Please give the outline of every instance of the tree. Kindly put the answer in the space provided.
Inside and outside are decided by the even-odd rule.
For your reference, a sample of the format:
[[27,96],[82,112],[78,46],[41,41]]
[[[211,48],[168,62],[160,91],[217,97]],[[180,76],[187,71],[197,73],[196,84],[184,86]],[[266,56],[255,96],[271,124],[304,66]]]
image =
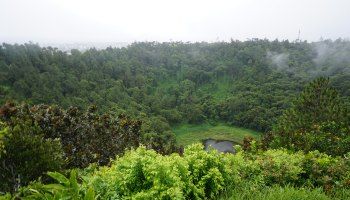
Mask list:
[[[313,81],[304,89],[299,98],[296,99],[291,108],[285,111],[278,121],[277,125],[273,129],[274,138],[270,144],[274,147],[284,147],[289,149],[309,151],[312,150],[317,150],[333,154],[340,155],[345,153],[350,150],[350,130],[349,115],[346,107],[340,96],[336,90],[330,86],[329,79],[321,77]],[[336,150],[329,148],[335,148]]]
[[60,142],[58,139],[44,138],[43,131],[37,126],[33,126],[27,123],[22,123],[12,127],[2,127],[0,134],[0,192],[7,191],[16,191],[21,186],[26,185],[31,181],[43,175],[48,171],[60,171],[65,165],[63,153]]
[[45,139],[59,139],[67,161],[67,168],[81,167],[85,167],[95,162],[101,165],[105,165],[109,163],[110,159],[123,152],[127,148],[137,147],[141,139],[141,121],[131,119],[124,115],[116,117],[108,113],[102,114],[97,113],[96,107],[92,106],[84,112],[74,107],[65,110],[57,106],[40,105],[32,106],[25,104],[17,106],[11,103],[6,103],[0,110],[0,117],[10,128],[14,128],[22,124],[26,124],[29,128],[38,126],[41,130],[42,137]]

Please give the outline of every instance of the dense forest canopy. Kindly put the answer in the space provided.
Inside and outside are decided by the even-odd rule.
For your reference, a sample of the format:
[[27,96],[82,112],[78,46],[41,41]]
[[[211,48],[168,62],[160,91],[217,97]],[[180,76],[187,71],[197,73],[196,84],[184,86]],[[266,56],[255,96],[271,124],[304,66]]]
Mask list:
[[152,42],[142,42],[134,43],[124,48],[108,48],[104,50],[91,49],[83,52],[74,49],[69,52],[63,52],[51,47],[41,47],[32,43],[20,45],[2,44],[0,48],[0,103],[4,103],[8,100],[26,101],[31,104],[45,103],[50,104],[57,104],[64,107],[75,106],[85,108],[93,104],[97,105],[101,111],[112,111],[118,114],[123,113],[139,119],[150,119],[149,128],[159,132],[169,131],[170,125],[182,123],[224,122],[261,131],[271,130],[272,126],[282,111],[289,107],[292,99],[300,92],[306,83],[319,76],[328,76],[333,86],[339,91],[343,98],[350,98],[350,56],[350,41],[339,39],[334,41],[328,40],[309,43],[305,41],[291,42],[287,40],[279,41],[253,39],[244,42],[239,41],[208,43],[204,42],[198,43],[169,42],[164,43]]

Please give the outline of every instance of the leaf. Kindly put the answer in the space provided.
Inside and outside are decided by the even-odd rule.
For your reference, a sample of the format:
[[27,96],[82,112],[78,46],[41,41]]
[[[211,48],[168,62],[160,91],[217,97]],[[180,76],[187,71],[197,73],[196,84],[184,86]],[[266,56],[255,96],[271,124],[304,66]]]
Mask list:
[[72,170],[70,174],[70,181],[69,179],[70,185],[74,191],[78,191],[79,189],[79,187],[77,181],[77,172],[76,170]]
[[47,190],[51,192],[55,191],[53,190],[58,191],[65,190],[66,188],[65,186],[58,184],[46,184],[48,185],[43,185],[43,189]]
[[54,179],[60,183],[66,185],[67,187],[70,183],[69,179],[68,179],[63,175],[61,173],[55,172],[48,172],[47,174]]
[[89,187],[88,191],[87,191],[85,196],[84,199],[85,200],[94,200],[95,198],[95,192],[93,188]]

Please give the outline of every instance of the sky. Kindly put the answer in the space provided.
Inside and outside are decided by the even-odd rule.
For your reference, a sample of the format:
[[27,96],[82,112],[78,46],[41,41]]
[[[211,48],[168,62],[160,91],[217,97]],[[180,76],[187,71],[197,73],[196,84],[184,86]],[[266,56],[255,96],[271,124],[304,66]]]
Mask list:
[[255,38],[266,39],[282,39],[297,40],[299,29],[301,40],[317,41],[321,38],[327,39],[350,38],[350,0],[212,0],[116,0],[0,0],[0,42],[17,43],[31,42],[42,43],[106,42],[162,41],[206,41],[210,42],[236,40],[245,40]]

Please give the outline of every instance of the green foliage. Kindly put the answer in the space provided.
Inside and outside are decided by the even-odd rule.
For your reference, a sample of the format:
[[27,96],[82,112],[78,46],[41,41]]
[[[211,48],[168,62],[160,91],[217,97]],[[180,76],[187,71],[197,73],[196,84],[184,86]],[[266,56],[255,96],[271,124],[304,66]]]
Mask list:
[[0,194],[0,200],[11,200],[12,198],[11,194],[8,193],[3,195]]
[[[99,167],[91,166],[80,173],[80,178],[76,177],[76,173],[73,169],[70,180],[57,172],[48,174],[60,183],[44,185],[40,183],[34,183],[22,189],[19,195],[24,198],[33,195],[45,195],[81,199],[85,196],[94,196],[99,199],[216,199],[221,196],[227,199],[240,199],[245,198],[250,199],[295,198],[299,199],[318,198],[324,199],[348,197],[350,185],[350,161],[348,157],[334,157],[315,151],[306,154],[302,152],[293,153],[283,149],[253,152],[246,152],[238,148],[236,154],[223,154],[213,150],[209,151],[203,150],[203,146],[199,144],[194,144],[186,147],[183,156],[177,154],[165,155],[158,154],[153,150],[148,150],[144,147],[140,147],[135,150],[127,151],[123,156],[119,157],[108,166]],[[81,183],[76,182],[81,179]]]
[[298,184],[298,180],[299,182],[304,171],[303,166],[304,155],[300,152],[291,154],[283,150],[268,150],[261,155],[257,156],[256,161],[260,167],[263,176],[266,184],[270,185],[277,184],[281,185],[292,184]]
[[100,194],[102,199],[118,198],[150,199],[148,198],[159,199],[193,199],[214,198],[217,194],[224,189],[225,181],[228,179],[227,170],[221,156],[218,156],[217,152],[212,152],[208,153],[202,150],[203,146],[199,145],[195,145],[186,149],[183,158],[176,154],[166,156],[162,156],[151,150],[147,150],[143,147],[136,150],[127,152],[123,157],[117,159],[110,168],[102,168],[92,177],[88,178],[89,182],[94,186],[95,190]]
[[252,183],[247,184],[236,188],[224,197],[219,199],[226,200],[285,200],[289,199],[302,200],[328,200],[335,199],[328,196],[320,189],[297,188],[289,186],[283,187],[279,186],[267,187],[254,187]]
[[[168,157],[162,157],[154,151],[146,150],[143,146],[135,151],[127,152],[122,158],[118,158],[109,169],[103,169],[98,173],[98,177],[93,179],[93,185],[100,185],[101,178],[107,185],[107,191],[101,194],[101,199],[107,199],[117,195],[122,198],[131,197],[135,199],[149,199],[153,197],[157,199],[184,199],[186,189],[189,183],[184,181],[186,180],[188,173],[188,167],[184,161],[177,155],[172,155]],[[97,192],[101,190],[96,187]]]
[[211,151],[207,152],[203,151],[203,146],[196,144],[192,145],[185,149],[184,154],[184,158],[187,162],[189,167],[189,172],[190,180],[193,185],[192,193],[190,198],[200,199],[208,197],[213,198],[219,194],[219,192],[223,190],[225,185],[225,181],[228,177],[225,170],[225,165],[224,160],[220,157],[216,151]]
[[45,138],[42,130],[37,126],[32,126],[25,123],[23,124],[19,124],[13,127],[8,127],[1,131],[3,135],[0,139],[0,143],[2,144],[2,149],[0,153],[0,191],[16,191],[21,186],[26,185],[31,181],[41,176],[46,172],[60,170],[65,164],[61,147],[60,141],[56,139]]
[[317,151],[313,151],[306,154],[304,164],[305,176],[307,176],[311,184],[316,186],[320,186],[324,187],[327,191],[332,190],[335,186],[340,188],[345,187],[350,187],[350,170],[349,172],[350,164],[350,159],[349,155],[342,159],[338,157],[334,158],[328,155],[321,153]]
[[328,79],[322,78],[318,78],[309,84],[294,103],[292,107],[284,112],[273,131],[275,137],[271,142],[271,147],[285,147],[289,149],[309,151],[316,150],[334,155],[343,155],[349,151],[350,134],[349,113],[346,106],[335,89],[330,86]]
[[39,183],[34,183],[27,188],[22,189],[17,196],[21,196],[21,199],[28,200],[38,200],[42,199],[51,200],[65,199],[70,200],[95,200],[96,196],[94,191],[92,188],[88,188],[85,192],[77,180],[77,170],[72,170],[68,179],[63,175],[59,173],[55,172],[49,172],[48,175],[54,179],[54,180],[59,183],[43,185]]
[[142,125],[142,130],[141,128],[142,136],[142,144],[146,145],[147,147],[148,148],[156,150],[159,153],[165,154],[169,154],[173,152],[178,152],[179,150],[177,146],[176,145],[176,141],[174,135],[170,130],[170,127],[168,123],[166,123],[165,119],[161,117],[149,117]]
[[[116,154],[123,153],[125,149],[138,146],[141,139],[141,122],[136,120],[132,120],[124,115],[117,117],[107,113],[103,114],[99,114],[93,106],[83,112],[76,108],[72,107],[66,110],[56,106],[41,105],[31,106],[25,104],[17,106],[8,102],[1,109],[0,116],[8,126],[14,128],[25,123],[29,128],[37,126],[41,130],[42,138],[54,140],[59,139],[66,159],[68,168],[75,167],[86,167],[91,163],[96,162],[102,165],[109,163],[110,159],[115,157]],[[12,146],[21,145],[20,141],[13,141]]]
[[[7,102],[0,110],[1,123],[0,140],[0,180],[1,191],[13,191],[44,174],[47,170],[58,171],[63,167],[86,167],[93,163],[97,163],[84,170],[80,176],[73,170],[69,179],[56,172],[48,173],[58,184],[42,184],[47,181],[43,175],[42,182],[35,182],[21,189],[18,197],[40,199],[194,199],[213,199],[224,193],[244,191],[231,198],[245,198],[268,199],[289,198],[305,199],[349,196],[350,170],[349,152],[350,148],[349,81],[349,60],[340,58],[336,53],[320,58],[316,49],[318,45],[326,45],[334,50],[349,53],[350,42],[340,40],[317,43],[258,40],[236,41],[217,43],[157,43],[153,42],[135,43],[126,48],[114,49],[62,52],[51,47],[43,48],[33,44],[16,45],[0,44],[0,97],[0,104],[10,99],[35,104],[42,103],[57,104],[63,107],[42,105],[31,106],[24,104],[19,106]],[[170,125],[221,122],[262,131],[269,131],[283,112],[276,126],[263,139],[265,147],[283,147],[287,149],[261,151],[259,143],[247,137],[244,148],[237,148],[237,155],[221,154],[215,151],[206,152],[201,145],[193,145],[186,148],[182,156],[168,153],[178,151]],[[245,135],[241,129],[234,134],[225,127],[212,128],[194,126],[195,134],[184,134],[187,125],[180,126],[177,135],[182,143],[191,143],[211,136],[232,138],[236,141],[242,141]],[[331,76],[330,80],[320,77],[308,85],[295,102],[291,101],[304,83],[321,75]],[[277,55],[287,55],[284,63],[274,61]],[[136,148],[141,143],[147,146],[128,151],[123,155],[125,149]],[[100,112],[90,104],[96,104],[101,108]],[[332,86],[336,87],[343,96],[339,95]],[[116,162],[109,161],[117,155]],[[111,163],[108,167],[97,167]],[[7,194],[1,198],[12,198]],[[132,120],[126,114],[136,119]]]
[[[348,82],[350,61],[339,56],[338,51],[343,55],[348,55],[350,42],[343,40],[315,42],[315,43],[300,42],[257,40],[237,41],[210,43],[193,43],[173,42],[169,43],[145,42],[134,43],[125,48],[109,48],[102,50],[91,49],[83,52],[76,50],[69,52],[63,52],[51,47],[41,47],[32,43],[20,45],[0,44],[0,103],[4,103],[11,99],[33,103],[57,104],[67,109],[70,105],[86,109],[90,104],[95,104],[104,112],[112,110],[118,114],[125,113],[132,117],[139,117],[143,120],[152,117],[161,117],[166,119],[165,123],[171,124],[186,123],[201,123],[209,121],[220,121],[261,131],[271,130],[272,126],[283,110],[289,107],[292,98],[299,92],[302,85],[315,77],[323,75],[331,77],[332,83],[348,99],[349,95]],[[332,49],[333,54],[318,55],[319,46]],[[282,62],[276,62],[277,55],[285,55],[286,59]]]

